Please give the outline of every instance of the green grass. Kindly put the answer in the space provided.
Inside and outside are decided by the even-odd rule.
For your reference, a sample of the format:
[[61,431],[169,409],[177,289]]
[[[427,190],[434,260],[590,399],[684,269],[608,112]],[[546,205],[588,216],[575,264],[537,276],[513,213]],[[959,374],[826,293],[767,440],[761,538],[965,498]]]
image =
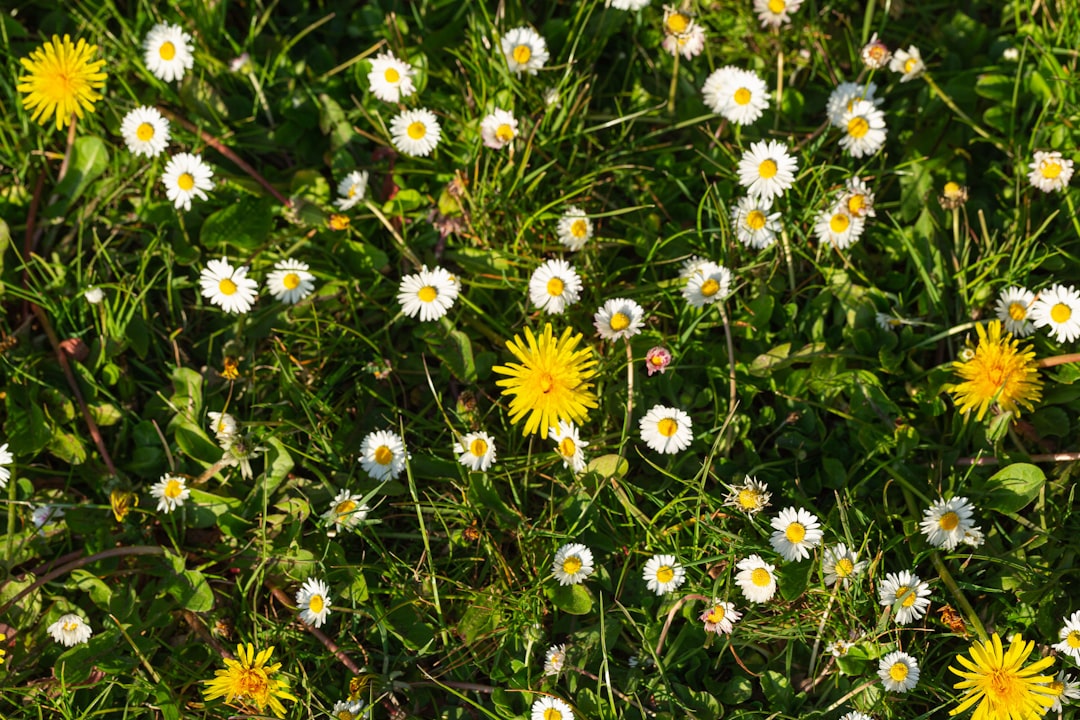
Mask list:
[[[1080,403],[1075,362],[1044,367],[1042,400],[1019,417],[993,409],[982,422],[959,413],[948,391],[958,359],[1004,288],[1075,284],[1080,261],[1076,187],[1045,194],[1027,183],[1033,152],[1054,149],[1077,161],[1079,11],[1065,0],[1025,3],[805,3],[780,32],[761,28],[749,2],[690,4],[708,35],[703,54],[676,62],[662,50],[662,6],[627,13],[594,1],[500,4],[438,0],[359,3],[60,3],[36,0],[0,17],[0,256],[2,436],[15,458],[0,511],[1,717],[9,718],[232,717],[241,711],[203,698],[203,686],[240,642],[271,647],[299,702],[285,702],[288,718],[322,717],[356,685],[372,717],[521,718],[544,693],[567,700],[579,718],[835,718],[857,709],[880,720],[940,717],[956,703],[954,660],[982,632],[1019,633],[1050,654],[1079,589],[1074,534],[1080,526],[1073,489]],[[599,406],[581,426],[588,468],[575,476],[545,438],[522,437],[491,367],[512,360],[504,341],[547,322],[581,332],[597,357]],[[101,98],[73,134],[32,123],[16,88],[21,59],[57,32],[97,44],[109,77]],[[906,84],[886,68],[873,73],[889,130],[883,151],[857,161],[839,148],[840,131],[826,125],[825,104],[836,83],[861,76],[860,49],[874,31],[893,49],[919,46],[928,72]],[[741,196],[737,160],[758,140],[778,139],[798,158],[797,182],[778,202],[784,238],[763,252],[742,246],[729,219]],[[187,212],[174,208],[160,180],[168,155],[149,160],[129,153],[118,130],[125,113],[145,103],[173,117],[169,153],[198,152],[214,169],[214,189]],[[425,159],[394,153],[388,129],[399,109],[368,91],[370,60],[387,49],[413,63],[417,90],[401,107],[432,109],[443,127],[439,146]],[[769,546],[770,520],[792,505],[820,517],[826,545],[843,542],[869,564],[857,581],[837,591],[822,582],[820,546],[803,562],[786,562]],[[705,107],[700,87],[725,64],[756,71],[774,94],[761,120],[735,127]],[[854,174],[875,192],[876,214],[849,250],[821,246],[812,226]],[[422,265],[446,267],[461,280],[461,295],[443,320],[424,324],[401,313],[397,283]],[[940,497],[970,497],[986,544],[939,551],[918,530],[923,510]],[[175,22],[194,37],[195,65],[179,84],[158,81],[142,61],[141,40],[157,22]],[[199,271],[219,257],[250,268],[261,294],[250,314],[228,315],[199,295]],[[563,315],[546,316],[528,301],[528,278],[548,258],[568,259],[583,278],[582,298]],[[655,404],[681,408],[692,417],[694,441],[683,453],[661,456],[641,442],[637,421]],[[905,569],[931,584],[930,613],[901,628],[877,599],[885,575]],[[732,269],[732,292],[722,303],[696,310],[683,299],[682,262],[696,255]],[[402,433],[411,456],[405,473],[383,484],[368,477],[359,462],[362,439],[380,428]],[[525,23],[543,35],[552,57],[536,76],[511,74],[498,47],[502,33]],[[648,321],[628,345],[596,337],[592,313],[615,296],[641,303]],[[206,413],[228,410],[259,452],[250,479],[223,460]],[[276,261],[302,259],[316,277],[314,294],[296,306],[279,305],[261,286]],[[754,553],[776,565],[781,589],[770,603],[749,605],[735,582],[736,563]],[[572,541],[591,548],[597,571],[582,586],[561,589],[550,571],[556,549]],[[318,634],[298,620],[293,595],[309,576],[327,581],[334,609]],[[896,648],[917,658],[922,678],[906,696],[884,692],[877,661]],[[329,229],[337,183],[354,168],[371,173],[367,201],[348,211],[348,230]],[[450,447],[472,429],[493,435],[499,457],[488,473],[468,473]],[[641,578],[649,557],[673,553],[688,573],[678,591],[658,598]],[[597,233],[581,253],[564,252],[555,227],[569,204],[588,212]],[[342,488],[365,498],[366,520],[329,538],[323,515]],[[521,125],[511,150],[483,147],[479,122],[495,107],[512,110]],[[768,484],[772,505],[752,518],[724,504],[730,488],[750,475]],[[149,490],[165,472],[186,477],[193,496],[175,513],[160,513]],[[707,635],[698,619],[712,597],[730,600],[743,615],[730,636]],[[66,612],[80,612],[95,632],[89,642],[65,649],[45,629]],[[1042,330],[1027,340],[1040,360],[1074,352]],[[660,345],[675,357],[666,374],[645,375],[644,355]],[[937,202],[947,180],[967,186],[968,202],[953,212]],[[544,654],[566,643],[567,665],[558,676],[543,675]],[[109,498],[128,491],[139,504],[117,522]],[[30,514],[45,503],[66,512],[37,531]],[[946,604],[963,617],[966,639],[938,618]],[[877,312],[905,320],[892,330],[876,325]],[[842,658],[825,649],[839,639],[853,644]],[[238,360],[238,379],[223,378],[227,357]],[[99,306],[83,297],[92,285],[105,291]],[[1078,664],[1059,652],[1053,671]]]

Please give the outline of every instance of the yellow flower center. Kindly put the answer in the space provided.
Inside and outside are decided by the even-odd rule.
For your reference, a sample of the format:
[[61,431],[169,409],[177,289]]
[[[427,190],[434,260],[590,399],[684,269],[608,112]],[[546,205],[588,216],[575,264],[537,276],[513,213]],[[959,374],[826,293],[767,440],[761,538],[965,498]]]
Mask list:
[[426,134],[426,127],[421,121],[414,121],[407,127],[407,135],[413,140],[421,140]]
[[176,182],[178,187],[185,192],[192,190],[195,184],[195,180],[192,174],[186,172],[179,175]]
[[236,698],[249,698],[257,701],[267,699],[270,695],[269,680],[264,668],[237,668],[238,675],[232,684]]
[[660,419],[657,425],[657,430],[663,437],[671,437],[678,431],[678,424],[674,419],[667,417]]
[[674,577],[675,573],[674,569],[668,565],[663,565],[656,572],[656,580],[661,583],[664,584],[671,582]]
[[76,631],[79,627],[80,623],[76,621],[66,621],[63,626],[63,630],[66,632],[72,632]]
[[1070,648],[1080,648],[1080,630],[1072,630],[1066,638],[1066,642]]
[[514,137],[514,132],[512,128],[509,124],[504,123],[498,127],[495,133],[496,138],[505,143],[511,141]]
[[754,569],[751,574],[751,582],[758,587],[766,587],[770,585],[772,580],[770,573],[764,568],[759,567]]
[[778,171],[777,163],[771,159],[766,159],[760,163],[758,171],[760,178],[769,179],[775,176]]
[[1010,318],[1014,321],[1019,322],[1027,318],[1027,309],[1026,305],[1020,302],[1014,302],[1009,304],[1008,313]]
[[568,575],[573,575],[580,571],[583,565],[582,561],[577,555],[567,556],[563,562],[562,567],[563,572]]
[[184,488],[180,481],[176,479],[170,479],[166,484],[163,494],[166,497],[174,500],[182,494]]
[[867,120],[860,116],[858,116],[851,119],[848,123],[847,130],[849,135],[857,139],[859,139],[865,136],[869,130],[869,124]]
[[724,606],[720,605],[715,605],[706,617],[707,621],[711,623],[720,623],[724,618],[726,614]]
[[907,665],[901,662],[897,662],[890,667],[889,674],[892,680],[898,683],[902,682],[907,678],[909,671]]
[[393,452],[389,447],[382,445],[375,449],[374,458],[377,463],[384,466],[390,464],[395,456]]
[[704,297],[713,297],[720,289],[720,284],[713,278],[708,278],[701,286],[701,292]]
[[549,393],[554,387],[554,377],[549,373],[544,372],[539,376],[539,385],[542,393]]
[[834,571],[838,578],[846,578],[852,575],[854,571],[854,563],[848,557],[842,557],[835,564]]
[[681,13],[676,12],[669,15],[665,22],[668,30],[671,34],[680,35],[686,32],[690,23],[690,17]]
[[747,88],[741,87],[735,91],[733,98],[738,105],[746,105],[750,102],[752,95],[750,91]]
[[939,521],[939,525],[943,530],[948,531],[956,529],[960,521],[957,513],[951,511],[942,515]]
[[650,361],[653,365],[659,367],[665,364],[665,359],[662,355],[658,354],[652,357]]
[[357,507],[357,503],[351,500],[344,500],[336,505],[334,511],[339,518],[350,515]]
[[587,235],[588,227],[585,220],[578,218],[571,224],[570,233],[576,238],[583,238]]
[[786,3],[785,0],[769,0],[768,5],[768,10],[774,14],[779,14],[785,11],[786,7]]
[[155,134],[154,126],[148,122],[143,122],[136,128],[136,137],[143,142],[147,142],[153,138]]
[[609,325],[612,330],[617,332],[626,329],[630,324],[630,318],[625,313],[617,312],[610,317]]
[[347,710],[342,710],[335,716],[337,720],[355,720],[355,717],[353,713]]
[[309,604],[309,608],[312,613],[317,614],[321,613],[325,606],[323,595],[315,594],[310,599]]
[[830,229],[833,233],[838,234],[845,232],[848,228],[850,224],[850,219],[848,215],[843,213],[837,213],[832,216],[829,225]]
[[1049,159],[1044,159],[1040,166],[1040,172],[1044,178],[1052,180],[1057,178],[1060,174],[1062,170],[1062,165],[1055,160]]
[[387,83],[393,84],[397,84],[400,80],[400,74],[397,69],[392,67],[388,67],[384,73],[384,78]]
[[572,458],[576,453],[576,445],[572,438],[566,436],[558,445],[558,451],[564,458]]
[[543,716],[543,720],[562,720],[562,713],[558,710],[554,708],[549,707],[544,710]]
[[558,297],[563,294],[565,287],[563,280],[557,277],[553,277],[547,282],[546,289],[548,294],[554,297]]
[[298,287],[301,281],[299,275],[295,273],[287,273],[282,279],[282,284],[287,290],[292,290]]
[[512,56],[515,62],[519,64],[527,64],[531,58],[532,54],[531,48],[527,45],[523,44],[515,47],[512,52]]
[[945,184],[943,194],[947,197],[951,198],[956,196],[961,193],[961,188],[957,182],[950,181]]
[[224,278],[219,281],[219,290],[223,295],[230,296],[234,294],[238,291],[238,287],[234,281],[229,278]]
[[917,67],[918,61],[913,57],[906,60],[903,65],[905,73],[910,73]]
[[162,60],[166,61],[170,61],[176,56],[176,49],[174,44],[170,41],[165,41],[159,48],[159,55]]
[[488,445],[484,439],[480,438],[476,438],[470,443],[469,450],[471,454],[477,457],[482,457],[487,453]]
[[917,599],[917,595],[913,588],[906,586],[900,586],[895,593],[896,597],[900,600],[902,607],[907,608],[912,607],[915,603]]
[[420,288],[421,289],[417,292],[417,296],[423,303],[429,303],[435,300],[438,294],[437,289],[431,285],[427,285]]
[[754,231],[759,231],[766,225],[767,219],[766,215],[761,210],[753,210],[747,214],[745,222],[750,229]]
[[1065,688],[1064,683],[1057,680],[1050,681],[1048,688],[1054,692],[1054,694],[1060,696]]
[[848,199],[847,206],[850,213],[854,214],[858,214],[863,210],[866,205],[866,196],[859,194],[853,194]]
[[742,489],[738,492],[737,501],[740,507],[745,510],[748,510],[757,508],[760,502],[759,495],[756,491],[748,489]]
[[1050,314],[1052,320],[1056,323],[1065,323],[1071,318],[1072,312],[1071,308],[1066,303],[1057,303],[1052,308]]
[[785,531],[785,536],[788,541],[794,544],[801,543],[805,538],[806,534],[806,530],[805,526],[798,522],[794,522],[789,524]]

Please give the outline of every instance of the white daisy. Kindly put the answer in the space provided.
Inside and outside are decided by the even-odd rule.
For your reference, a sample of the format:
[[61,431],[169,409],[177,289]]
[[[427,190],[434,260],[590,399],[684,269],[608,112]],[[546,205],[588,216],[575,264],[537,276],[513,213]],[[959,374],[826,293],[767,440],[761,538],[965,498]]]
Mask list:
[[454,443],[453,452],[458,455],[458,461],[463,465],[473,471],[486,472],[496,459],[496,450],[493,438],[485,432],[472,432],[465,435],[458,441]]
[[854,102],[850,110],[846,111],[842,117],[841,125],[846,134],[840,139],[840,144],[853,158],[860,158],[877,153],[885,143],[887,131],[883,112],[867,101],[860,100]]
[[686,59],[691,59],[697,56],[704,50],[706,39],[705,29],[699,24],[692,21],[685,32],[678,34],[666,34],[661,44],[661,48],[673,56],[680,54]]
[[328,585],[320,579],[308,578],[296,594],[296,600],[302,621],[317,628],[321,627],[331,611],[330,605],[331,601]]
[[973,518],[973,507],[966,497],[957,496],[946,500],[939,500],[930,507],[924,510],[923,519],[920,524],[921,531],[927,538],[930,545],[950,551],[954,550],[963,540],[968,531],[975,525]]
[[683,262],[680,269],[679,277],[684,280],[688,280],[696,274],[703,273],[708,266],[713,265],[712,261],[694,255]]
[[561,314],[570,305],[578,301],[582,285],[580,277],[572,265],[562,259],[550,259],[534,271],[529,282],[529,292],[532,303],[549,314]]
[[839,718],[839,720],[874,720],[871,716],[865,714],[858,711],[850,711],[844,715]]
[[667,407],[657,404],[651,408],[639,422],[641,438],[652,450],[665,454],[674,454],[688,448],[693,439],[691,417],[681,409]]
[[739,161],[738,170],[740,184],[747,188],[748,194],[755,195],[767,200],[780,196],[794,184],[797,159],[791,156],[783,144],[775,140],[755,142]]
[[35,507],[31,514],[31,520],[36,529],[40,530],[46,525],[59,520],[64,517],[65,511],[63,508],[48,504]]
[[574,720],[574,714],[570,706],[560,699],[548,696],[544,696],[536,700],[531,707],[530,716],[530,720]]
[[871,69],[880,69],[888,64],[893,54],[884,43],[878,39],[878,34],[875,32],[868,43],[862,48],[860,54],[864,64]]
[[420,157],[426,156],[432,152],[439,142],[441,135],[441,129],[437,118],[434,113],[425,108],[403,111],[391,121],[390,130],[394,146],[401,152],[409,156]]
[[1080,610],[1073,613],[1068,619],[1064,620],[1064,625],[1059,632],[1059,638],[1060,642],[1053,645],[1054,649],[1059,651],[1068,655],[1076,662],[1080,662]]
[[47,628],[47,632],[51,635],[54,641],[68,647],[87,642],[93,633],[92,630],[82,617],[76,614],[65,614]]
[[175,476],[167,473],[163,475],[157,483],[149,490],[152,496],[158,499],[157,510],[161,512],[170,513],[179,507],[183,506],[185,502],[190,496],[190,490],[186,485],[186,480],[182,477]]
[[985,542],[985,536],[979,527],[971,527],[965,534],[961,542],[974,548],[980,547]]
[[161,181],[165,186],[168,199],[172,201],[177,209],[190,210],[192,198],[207,199],[206,191],[213,190],[213,169],[201,160],[201,156],[188,153],[178,153],[170,158],[163,171]]
[[579,435],[579,431],[573,421],[558,420],[558,426],[549,428],[549,438],[556,443],[556,453],[562,458],[564,466],[577,474],[585,469],[585,461],[583,450],[589,443],[582,441]]
[[398,435],[385,430],[371,432],[363,439],[360,449],[361,456],[360,461],[364,470],[375,480],[384,481],[398,477],[405,469],[407,454],[403,441]]
[[853,550],[849,550],[843,542],[832,546],[826,547],[823,554],[822,569],[825,584],[830,587],[838,583],[842,586],[846,586],[848,582],[861,573],[867,566],[867,561],[858,561],[857,555]]
[[120,126],[120,132],[130,152],[136,155],[143,155],[147,157],[155,157],[165,150],[170,136],[170,127],[169,122],[155,107],[145,106],[140,106],[128,112],[123,119]]
[[733,624],[741,618],[741,613],[737,612],[732,603],[714,599],[711,605],[703,612],[699,618],[704,624],[704,631],[709,632],[714,632],[718,635],[729,634],[733,631]]
[[749,195],[740,199],[734,212],[731,217],[732,228],[741,242],[748,247],[760,250],[766,249],[775,243],[777,235],[781,232],[780,212],[770,213],[772,201]]
[[866,224],[862,217],[852,215],[848,210],[846,205],[836,204],[818,214],[815,224],[814,230],[819,242],[830,245],[838,249],[846,249],[859,240]]
[[403,97],[410,96],[415,90],[412,78],[416,72],[409,63],[397,58],[392,52],[381,52],[371,62],[371,69],[367,77],[372,94],[378,99],[386,102],[397,103]]
[[367,171],[354,170],[339,182],[337,189],[339,197],[334,203],[338,210],[343,211],[350,209],[364,200],[367,190],[369,177]]
[[561,671],[565,664],[566,659],[565,648],[565,643],[558,645],[552,645],[545,654],[543,671],[545,675],[556,675]]
[[510,71],[517,74],[524,73],[535,75],[548,59],[549,55],[544,38],[531,28],[527,27],[518,27],[509,31],[501,38],[500,45],[507,62]]
[[494,149],[501,149],[510,143],[516,136],[518,132],[518,122],[511,112],[497,108],[483,119],[480,126],[482,139],[485,146]]
[[778,29],[781,25],[791,23],[789,13],[796,12],[804,0],[754,0],[754,10],[757,14],[763,28],[771,26]]
[[88,303],[95,305],[100,304],[104,299],[105,294],[103,289],[99,287],[89,287],[84,293],[84,297]]
[[8,443],[0,444],[0,489],[5,488],[7,483],[11,476],[11,471],[7,466],[13,462],[14,458],[8,449]]
[[459,281],[454,275],[441,267],[437,267],[429,271],[425,265],[419,273],[404,276],[399,285],[397,298],[405,315],[409,317],[418,317],[423,322],[435,321],[444,316],[453,305],[459,293]]
[[724,505],[740,510],[750,516],[754,515],[767,507],[770,503],[771,496],[766,485],[752,476],[746,476],[741,486],[729,486],[729,492],[725,499]]
[[903,571],[899,573],[888,573],[879,588],[879,604],[888,607],[895,607],[895,620],[898,625],[905,625],[924,616],[930,603],[929,596],[931,591],[927,583],[921,581],[917,575],[908,571]]
[[845,129],[846,125],[843,121],[844,114],[851,110],[857,101],[866,101],[876,107],[882,103],[882,99],[874,97],[878,86],[874,82],[863,83],[842,82],[831,93],[826,105],[826,113],[831,125],[840,129]]
[[1040,291],[1030,310],[1030,318],[1036,328],[1048,327],[1050,334],[1060,342],[1071,342],[1080,337],[1080,293],[1072,286],[1067,287],[1056,283],[1049,289]]
[[643,578],[647,583],[648,589],[655,592],[659,596],[673,591],[684,583],[686,576],[685,570],[673,555],[662,554],[654,556],[647,561],[643,571]]
[[225,258],[220,260],[210,260],[200,274],[201,294],[213,304],[222,308],[225,312],[241,314],[250,310],[257,296],[257,282],[247,276],[248,266],[232,267]]
[[331,502],[330,507],[321,517],[330,526],[326,534],[330,537],[336,536],[338,529],[349,530],[353,529],[365,519],[370,509],[365,505],[361,504],[362,496],[353,494],[347,490],[341,490]]
[[753,554],[737,563],[736,567],[740,571],[736,574],[735,581],[740,587],[744,596],[749,602],[758,603],[768,602],[774,595],[777,589],[777,583],[775,575],[775,566],[764,561],[760,556]]
[[907,692],[917,685],[920,673],[918,665],[915,658],[901,651],[893,651],[879,661],[879,675],[886,690],[899,693]]
[[143,45],[145,63],[154,76],[166,82],[178,81],[182,79],[186,71],[193,67],[192,37],[179,26],[166,23],[162,23],[154,26],[145,38]]
[[1080,683],[1077,683],[1073,676],[1066,673],[1065,669],[1062,669],[1048,686],[1057,693],[1054,699],[1054,703],[1050,708],[1050,713],[1060,713],[1064,705],[1072,705],[1074,701],[1080,699]]
[[608,299],[594,315],[594,325],[600,337],[608,340],[627,339],[640,333],[644,322],[644,310],[639,304],[632,300],[623,298]]
[[314,277],[308,270],[309,266],[305,263],[290,258],[276,262],[273,270],[267,275],[266,288],[276,299],[285,304],[294,304],[311,294],[314,289]]
[[709,262],[699,267],[698,271],[690,276],[683,290],[683,296],[693,308],[701,308],[705,305],[714,303],[726,297],[730,289],[731,273],[725,266]]
[[889,69],[894,72],[902,73],[901,82],[908,82],[921,74],[925,68],[920,52],[916,46],[912,45],[906,50],[897,50],[894,54],[889,64]]
[[852,177],[846,182],[844,190],[839,199],[838,204],[846,208],[853,217],[874,217],[876,213],[874,209],[874,194],[863,180],[857,177]]
[[781,511],[779,515],[770,522],[774,530],[770,538],[771,546],[788,561],[796,561],[808,558],[810,549],[820,544],[823,535],[818,518],[806,509],[790,507]]
[[224,449],[230,446],[236,438],[238,434],[238,424],[234,416],[228,413],[220,413],[211,411],[207,413],[211,428],[218,442]]
[[330,713],[330,717],[334,720],[361,720],[365,715],[364,706],[364,702],[360,701],[350,702],[352,701],[336,701]]
[[610,6],[613,8],[626,11],[635,11],[640,10],[646,7],[650,4],[651,0],[610,0]]
[[1029,164],[1030,171],[1028,178],[1031,185],[1045,192],[1061,190],[1067,186],[1073,173],[1073,161],[1062,157],[1061,153],[1056,151],[1051,152],[1035,151],[1033,162]]
[[580,584],[594,572],[594,561],[592,551],[583,544],[575,543],[570,543],[559,548],[554,557],[552,572],[557,581],[563,586]]
[[559,221],[557,227],[557,234],[560,243],[572,251],[580,251],[593,235],[593,223],[578,206],[568,206]]
[[706,103],[713,112],[721,115],[730,122],[745,126],[754,123],[768,107],[769,95],[766,84],[756,73],[729,66],[726,66],[715,71],[707,78],[702,89]]

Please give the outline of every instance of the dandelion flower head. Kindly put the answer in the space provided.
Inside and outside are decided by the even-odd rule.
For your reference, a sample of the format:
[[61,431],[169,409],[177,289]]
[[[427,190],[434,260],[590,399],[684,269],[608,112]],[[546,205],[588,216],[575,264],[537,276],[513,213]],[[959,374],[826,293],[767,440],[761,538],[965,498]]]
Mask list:
[[73,114],[80,120],[86,112],[94,112],[94,103],[103,97],[97,90],[103,87],[107,74],[101,70],[106,61],[92,59],[98,48],[80,38],[75,44],[66,33],[62,39],[55,35],[40,47],[31,52],[29,58],[20,58],[20,63],[27,74],[18,77],[17,91],[25,94],[21,101],[25,109],[32,112],[31,120],[44,125],[53,119],[58,130],[70,124]]
[[1034,641],[1024,641],[1020,634],[1013,635],[1009,648],[1005,649],[998,634],[994,633],[987,641],[974,641],[967,654],[958,654],[955,659],[961,668],[949,667],[949,671],[963,678],[953,687],[964,692],[957,706],[948,714],[956,715],[976,705],[972,720],[1037,720],[1052,706],[1058,693],[1049,686],[1055,678],[1042,672],[1049,670],[1054,661],[1053,656],[1042,658],[1024,668],[1023,665],[1034,649]]
[[226,704],[238,703],[242,706],[255,708],[261,713],[268,707],[278,717],[284,717],[285,711],[282,700],[298,701],[297,697],[289,692],[288,681],[274,676],[278,674],[282,663],[269,664],[274,650],[273,646],[256,653],[253,644],[237,645],[237,659],[225,659],[226,669],[215,671],[216,678],[203,681],[208,687],[203,690],[206,701],[224,696]]
[[1034,359],[1035,353],[1030,347],[1018,348],[1018,342],[1007,333],[1002,334],[1000,321],[994,320],[984,328],[981,324],[976,327],[979,339],[973,355],[967,360],[953,362],[953,369],[963,381],[952,386],[950,390],[961,412],[968,413],[975,408],[977,420],[982,420],[991,404],[995,402],[1003,409],[1019,415],[1019,405],[1031,410],[1041,398],[1042,382],[1038,376]]

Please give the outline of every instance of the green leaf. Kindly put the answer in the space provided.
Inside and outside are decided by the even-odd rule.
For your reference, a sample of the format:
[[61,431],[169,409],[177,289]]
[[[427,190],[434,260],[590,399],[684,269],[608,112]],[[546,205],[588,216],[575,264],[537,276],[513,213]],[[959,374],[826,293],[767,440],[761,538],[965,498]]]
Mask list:
[[174,368],[169,375],[174,387],[174,391],[170,401],[180,412],[193,419],[200,415],[202,407],[202,377],[199,373],[192,369],[178,366]]
[[564,586],[560,585],[550,586],[545,589],[545,593],[555,606],[566,613],[574,615],[585,615],[592,611],[593,603],[593,597],[586,588],[578,584]]
[[772,670],[767,670],[761,678],[761,686],[771,711],[775,713],[784,714],[792,713],[795,695],[788,678],[785,674]]
[[1038,495],[1046,480],[1044,472],[1037,466],[1026,463],[1015,463],[1002,469],[987,480],[980,490],[984,493],[983,506],[1004,513],[1014,513],[1025,507]]
[[266,198],[245,198],[210,215],[203,223],[200,236],[203,245],[210,251],[225,252],[229,247],[247,250],[254,250],[264,243],[273,228],[274,217],[272,204]]
[[457,631],[462,637],[466,645],[471,645],[482,636],[495,632],[502,620],[502,614],[490,599],[480,598],[474,598],[458,624]]
[[47,446],[47,450],[56,457],[72,465],[79,465],[85,462],[87,458],[87,451],[85,445],[79,437],[62,429],[55,428]]
[[801,562],[786,562],[775,572],[781,596],[786,600],[792,601],[798,598],[805,590],[809,582],[814,563],[807,561]]
[[89,594],[91,601],[100,609],[108,612],[113,595],[112,589],[98,577],[85,570],[78,569],[71,572],[71,578],[80,590]]
[[629,464],[626,459],[616,454],[608,454],[595,458],[586,465],[585,473],[596,473],[601,478],[606,481],[612,478],[621,479],[626,475],[629,469]]
[[459,330],[454,330],[447,332],[440,326],[432,327],[425,324],[418,327],[415,334],[422,337],[433,354],[444,363],[454,376],[460,380],[471,383],[476,383],[477,377],[471,342],[468,336]]
[[748,676],[738,674],[734,676],[724,685],[719,698],[724,705],[738,705],[744,703],[749,700],[753,693],[753,684]]
[[207,612],[214,608],[213,593],[201,571],[187,569],[185,560],[182,556],[166,551],[165,558],[172,568],[173,576],[165,579],[165,589],[177,602],[185,608],[194,612]]
[[266,491],[269,497],[281,484],[295,465],[291,455],[281,441],[272,437],[265,441],[270,450],[267,456]]
[[101,175],[107,167],[109,158],[107,147],[103,140],[95,136],[85,136],[75,139],[68,171],[64,178],[53,190],[53,196],[58,198],[56,202],[48,207],[43,214],[43,218],[50,219],[64,216],[89,185]]
[[428,204],[423,195],[417,191],[412,189],[403,189],[396,194],[393,199],[385,203],[383,207],[383,212],[388,215],[401,215]]
[[6,407],[7,411],[7,420],[4,424],[5,435],[10,438],[19,438],[18,449],[19,454],[36,455],[50,442],[51,435],[42,405],[38,400],[36,386],[32,389],[27,386],[9,383],[7,387]]
[[202,429],[190,422],[177,418],[172,424],[171,429],[178,446],[185,455],[190,458],[208,465],[212,465],[221,459],[223,453],[222,449],[210,441]]

